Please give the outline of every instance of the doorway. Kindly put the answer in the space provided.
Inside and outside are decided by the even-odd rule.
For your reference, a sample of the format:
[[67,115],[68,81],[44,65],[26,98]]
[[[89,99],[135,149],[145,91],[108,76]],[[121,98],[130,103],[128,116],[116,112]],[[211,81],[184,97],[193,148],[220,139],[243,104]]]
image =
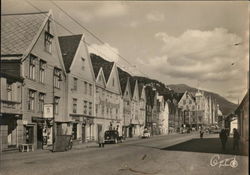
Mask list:
[[34,130],[34,126],[26,126],[25,129],[25,137],[26,135],[25,139],[27,140],[25,140],[27,144],[33,144],[34,142],[34,132],[33,134]]
[[43,136],[43,127],[42,123],[39,123],[37,126],[37,149],[42,149],[43,147],[43,143],[44,145],[43,141],[44,143]]

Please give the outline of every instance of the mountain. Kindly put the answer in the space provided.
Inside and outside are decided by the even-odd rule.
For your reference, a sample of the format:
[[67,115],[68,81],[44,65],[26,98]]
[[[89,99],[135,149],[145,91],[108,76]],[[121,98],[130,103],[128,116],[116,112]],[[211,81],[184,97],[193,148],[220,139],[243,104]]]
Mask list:
[[[229,101],[223,97],[215,93],[207,91],[204,91],[205,95],[209,95],[213,98],[217,100],[216,101],[219,105],[220,107],[221,112],[222,110],[223,115],[226,115],[234,111],[237,107],[237,105]],[[166,86],[178,93],[184,93],[186,91],[190,91],[188,92],[195,93],[199,89],[191,87],[186,85],[187,84],[171,84],[173,85],[168,85]]]

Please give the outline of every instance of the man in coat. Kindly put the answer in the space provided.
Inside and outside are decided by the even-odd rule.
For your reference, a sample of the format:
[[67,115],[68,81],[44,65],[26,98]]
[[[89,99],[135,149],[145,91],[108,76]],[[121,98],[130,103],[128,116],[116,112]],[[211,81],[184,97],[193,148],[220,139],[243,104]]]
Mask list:
[[99,145],[99,147],[104,147],[104,134],[102,130],[99,135],[98,141]]
[[224,152],[226,148],[226,144],[228,136],[226,130],[224,129],[222,129],[220,133],[220,138],[222,145],[222,149]]
[[233,150],[235,150],[239,151],[239,145],[240,137],[239,133],[235,127],[233,130]]

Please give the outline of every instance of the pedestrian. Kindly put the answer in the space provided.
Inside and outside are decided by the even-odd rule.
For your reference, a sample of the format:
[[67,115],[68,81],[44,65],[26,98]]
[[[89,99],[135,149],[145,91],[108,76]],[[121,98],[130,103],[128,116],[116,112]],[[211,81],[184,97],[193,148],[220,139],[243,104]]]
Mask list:
[[203,136],[204,132],[201,128],[200,133],[200,138],[203,139]]
[[240,137],[239,133],[235,127],[233,130],[233,150],[239,151],[239,145]]
[[99,135],[98,144],[99,142],[99,147],[104,147],[104,135],[102,131],[101,131]]
[[219,136],[220,136],[220,138],[222,145],[222,150],[225,151],[226,150],[226,146],[227,138],[228,138],[227,131],[224,129],[222,129]]

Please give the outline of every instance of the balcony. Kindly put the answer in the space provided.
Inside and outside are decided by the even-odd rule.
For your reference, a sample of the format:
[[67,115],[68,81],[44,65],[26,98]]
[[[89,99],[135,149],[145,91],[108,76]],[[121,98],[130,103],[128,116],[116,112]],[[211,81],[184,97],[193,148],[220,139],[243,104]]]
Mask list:
[[14,101],[4,100],[0,100],[1,104],[1,113],[12,114],[20,114],[22,113],[21,106],[21,102]]

